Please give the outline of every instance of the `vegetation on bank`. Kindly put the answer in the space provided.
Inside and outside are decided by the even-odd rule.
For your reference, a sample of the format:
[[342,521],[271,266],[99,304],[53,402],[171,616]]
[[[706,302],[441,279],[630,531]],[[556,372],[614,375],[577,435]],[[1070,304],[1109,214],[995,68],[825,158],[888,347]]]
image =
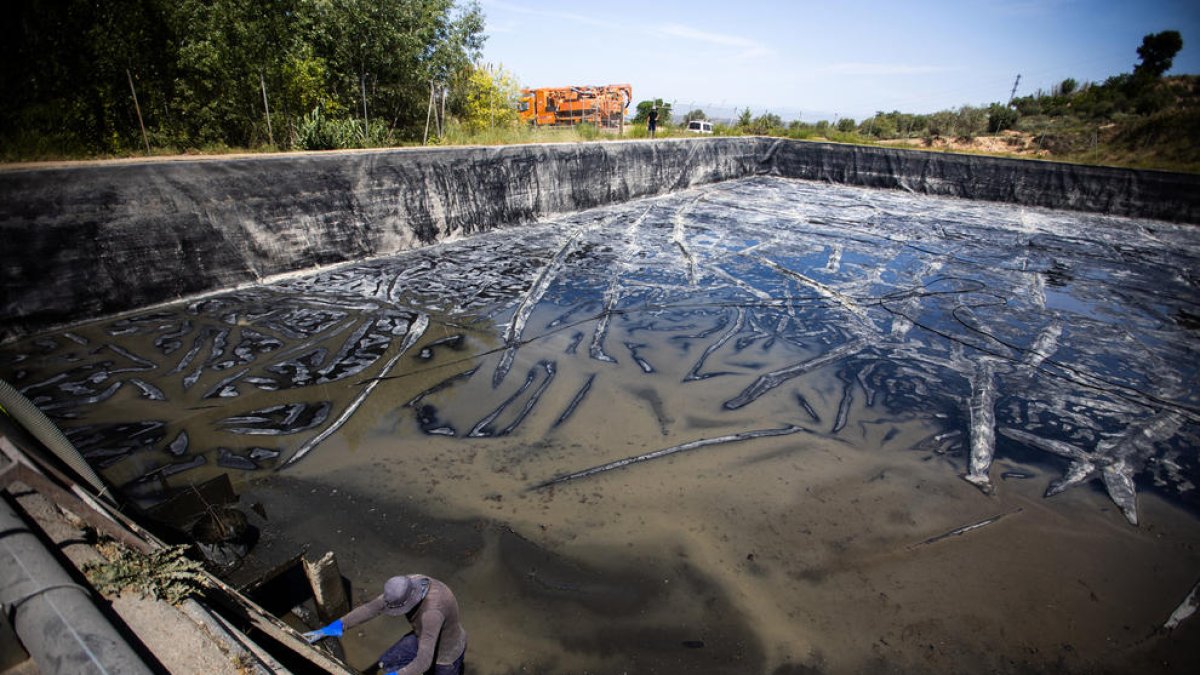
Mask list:
[[[7,104],[0,108],[0,161],[21,161],[154,155],[384,147],[424,144],[452,145],[590,141],[614,138],[645,138],[648,110],[658,106],[658,137],[687,136],[686,122],[707,117],[703,110],[675,111],[661,99],[639,101],[623,129],[572,128],[536,129],[522,124],[515,113],[520,86],[513,72],[477,61],[483,41],[483,16],[474,1],[432,0],[385,4],[368,0],[112,0],[17,0],[15,27],[0,48],[6,63],[2,88]],[[880,144],[1200,172],[1200,75],[1164,76],[1183,43],[1178,31],[1145,36],[1134,70],[1094,84],[1068,78],[1051,89],[1000,103],[920,114],[879,111],[868,119],[786,123],[776,114],[742,109],[735,119],[714,122],[715,135],[760,135],[861,144]]]
[[435,127],[461,107],[465,86],[484,40],[482,14],[474,1],[460,6],[453,0],[408,0],[404,3],[361,0],[15,0],[5,7],[8,20],[0,46],[4,67],[0,87],[5,103],[0,108],[0,146],[4,160],[125,155],[225,149],[307,149],[374,146],[422,141],[427,123]]

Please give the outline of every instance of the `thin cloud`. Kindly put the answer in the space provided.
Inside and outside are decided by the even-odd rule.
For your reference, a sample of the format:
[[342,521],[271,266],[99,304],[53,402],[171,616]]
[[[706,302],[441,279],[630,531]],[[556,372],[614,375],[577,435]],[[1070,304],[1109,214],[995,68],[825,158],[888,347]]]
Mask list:
[[769,49],[757,41],[740,36],[709,32],[678,24],[665,24],[656,30],[659,35],[686,39],[723,47],[730,47],[740,51],[736,56],[741,59],[750,59],[763,57],[770,53]]
[[485,0],[482,5],[518,14],[557,19],[588,25],[611,28],[619,28],[620,24],[592,16],[570,12],[536,9],[524,6],[496,0]]
[[487,33],[512,33],[516,32],[518,27],[517,22],[507,21],[505,22],[489,22],[487,25]]
[[1075,0],[1015,0],[1008,2],[1000,2],[993,4],[993,9],[1000,14],[1022,16],[1047,16],[1079,3]]
[[825,72],[844,75],[865,76],[887,76],[918,75],[944,73],[962,70],[958,67],[907,64],[846,62],[829,65],[819,69]]

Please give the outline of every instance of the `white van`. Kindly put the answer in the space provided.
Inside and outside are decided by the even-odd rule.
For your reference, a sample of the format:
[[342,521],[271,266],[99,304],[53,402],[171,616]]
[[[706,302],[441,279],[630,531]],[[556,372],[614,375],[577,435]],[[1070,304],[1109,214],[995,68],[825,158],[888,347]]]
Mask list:
[[712,124],[711,122],[702,120],[693,120],[688,123],[687,130],[694,133],[713,134]]

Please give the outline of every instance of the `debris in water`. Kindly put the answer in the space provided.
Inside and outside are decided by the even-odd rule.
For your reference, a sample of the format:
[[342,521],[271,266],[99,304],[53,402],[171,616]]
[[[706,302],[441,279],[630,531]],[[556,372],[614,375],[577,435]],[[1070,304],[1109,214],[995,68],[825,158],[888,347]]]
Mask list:
[[1008,516],[1022,511],[1024,509],[1018,508],[1011,511],[999,514],[983,520],[951,530],[942,534],[932,537],[910,547],[913,548],[930,544],[949,538],[963,535],[967,533],[995,523]]
[[988,473],[993,459],[995,447],[995,401],[996,393],[994,363],[991,359],[984,358],[978,364],[971,382],[972,392],[970,403],[970,426],[971,432],[969,469],[964,478],[979,488],[986,494],[990,494],[993,490]]
[[782,428],[758,430],[740,433],[708,439],[703,439],[674,446],[649,453],[619,460],[602,465],[567,474],[561,475],[531,486],[529,490],[537,490],[561,483],[584,478],[608,471],[674,454],[710,446],[740,442],[760,438],[788,435],[803,432],[811,433],[811,431],[799,426],[790,425]]
[[1191,589],[1191,591],[1174,611],[1162,627],[1166,630],[1172,630],[1185,620],[1192,616],[1200,606],[1200,581]]

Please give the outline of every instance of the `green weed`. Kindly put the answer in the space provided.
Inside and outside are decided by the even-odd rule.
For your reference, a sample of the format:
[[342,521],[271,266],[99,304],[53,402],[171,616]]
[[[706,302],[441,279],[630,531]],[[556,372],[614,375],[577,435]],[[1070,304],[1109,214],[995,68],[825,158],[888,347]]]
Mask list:
[[201,564],[186,557],[186,546],[176,546],[155,550],[146,555],[115,542],[106,542],[96,545],[104,560],[85,563],[83,570],[88,579],[102,594],[115,595],[127,590],[137,591],[142,598],[149,597],[177,604],[189,597],[200,593],[208,583]]

